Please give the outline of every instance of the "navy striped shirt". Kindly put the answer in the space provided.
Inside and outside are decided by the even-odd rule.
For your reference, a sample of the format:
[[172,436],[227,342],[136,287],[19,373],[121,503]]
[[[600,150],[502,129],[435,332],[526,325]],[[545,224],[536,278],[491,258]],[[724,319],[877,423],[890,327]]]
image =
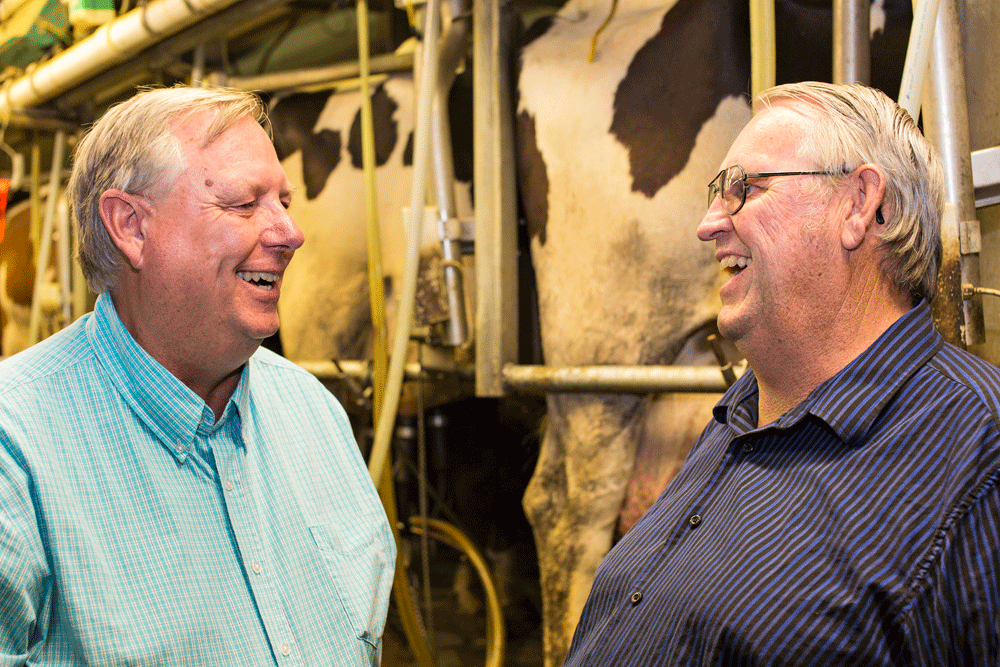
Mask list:
[[1000,475],[1000,370],[941,340],[924,302],[896,322],[869,349],[773,424],[756,429],[757,383],[749,370],[725,395],[680,472],[646,515],[602,561],[565,665],[751,665],[758,666],[997,665],[1000,654],[997,610],[1000,605],[1000,497],[996,478]]

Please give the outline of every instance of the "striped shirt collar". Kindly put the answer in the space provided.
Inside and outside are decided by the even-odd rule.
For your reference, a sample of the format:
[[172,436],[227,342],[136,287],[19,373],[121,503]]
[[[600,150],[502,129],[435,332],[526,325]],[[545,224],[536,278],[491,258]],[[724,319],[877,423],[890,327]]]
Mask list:
[[248,374],[245,366],[238,386],[221,417],[216,423],[214,413],[204,401],[145,351],[134,339],[122,323],[108,293],[103,293],[97,299],[93,315],[87,323],[87,337],[94,349],[97,357],[124,400],[161,443],[180,462],[184,462],[196,443],[196,438],[205,437],[238,416],[249,400]]
[[[809,414],[823,420],[847,445],[855,442],[867,432],[878,415],[900,388],[944,343],[934,326],[928,303],[923,300],[892,325],[860,355],[843,369],[814,389],[805,399],[766,428],[791,428]],[[726,393],[713,411],[716,422],[728,424],[741,433],[754,430],[757,419],[758,386],[752,370],[748,370]]]

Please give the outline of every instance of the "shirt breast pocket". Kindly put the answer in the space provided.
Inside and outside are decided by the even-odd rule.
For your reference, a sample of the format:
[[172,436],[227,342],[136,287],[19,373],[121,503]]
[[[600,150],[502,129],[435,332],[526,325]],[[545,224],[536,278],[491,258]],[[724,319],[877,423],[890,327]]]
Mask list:
[[358,638],[374,646],[378,644],[384,628],[392,582],[393,564],[388,563],[388,555],[377,533],[373,531],[354,540],[342,539],[329,525],[313,525],[308,527],[320,552],[338,593],[346,615]]

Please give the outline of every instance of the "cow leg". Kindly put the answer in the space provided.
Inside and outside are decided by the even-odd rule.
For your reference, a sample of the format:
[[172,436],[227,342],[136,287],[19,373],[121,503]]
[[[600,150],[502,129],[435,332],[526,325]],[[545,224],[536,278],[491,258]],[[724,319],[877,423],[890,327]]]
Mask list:
[[548,397],[548,420],[535,472],[525,492],[523,506],[533,529],[538,553],[543,609],[544,665],[555,667],[562,663],[600,562],[609,549],[632,469],[641,421],[647,400],[639,396],[559,394]]

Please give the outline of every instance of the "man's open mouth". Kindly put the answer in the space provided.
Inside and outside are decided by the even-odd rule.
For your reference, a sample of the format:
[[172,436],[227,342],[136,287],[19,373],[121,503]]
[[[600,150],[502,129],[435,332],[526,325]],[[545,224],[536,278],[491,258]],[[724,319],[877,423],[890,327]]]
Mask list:
[[720,264],[725,272],[734,275],[751,264],[753,259],[740,256],[730,255],[720,261]]
[[241,279],[265,290],[271,290],[277,282],[279,278],[277,274],[262,272],[245,272],[237,272],[237,276]]

